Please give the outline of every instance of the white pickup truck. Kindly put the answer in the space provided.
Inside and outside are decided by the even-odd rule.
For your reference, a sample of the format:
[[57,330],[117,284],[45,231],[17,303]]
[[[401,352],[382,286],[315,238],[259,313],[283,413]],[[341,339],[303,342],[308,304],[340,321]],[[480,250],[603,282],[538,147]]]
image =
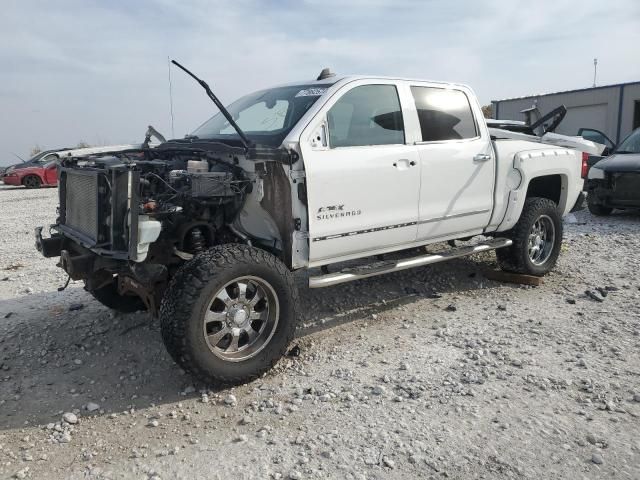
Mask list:
[[[473,92],[464,85],[385,77],[337,77],[324,71],[318,79],[257,91],[224,108],[204,81],[197,79],[221,111],[188,136],[149,147],[63,160],[59,170],[60,216],[45,239],[40,228],[36,232],[36,246],[46,257],[61,256],[60,263],[71,279],[84,281],[86,290],[108,307],[123,311],[146,309],[160,318],[163,340],[176,363],[206,382],[242,382],[260,375],[283,355],[294,333],[297,317],[297,294],[291,271],[322,266],[310,274],[309,287],[324,287],[495,249],[500,267],[508,271],[542,276],[554,267],[561,249],[562,217],[582,201],[584,157],[579,150],[599,153],[599,146],[585,140],[548,133],[540,137],[488,128]],[[420,246],[483,235],[480,242],[434,254],[415,253]],[[415,252],[387,261],[380,255],[403,250]],[[361,258],[360,266],[341,267],[340,263]]]

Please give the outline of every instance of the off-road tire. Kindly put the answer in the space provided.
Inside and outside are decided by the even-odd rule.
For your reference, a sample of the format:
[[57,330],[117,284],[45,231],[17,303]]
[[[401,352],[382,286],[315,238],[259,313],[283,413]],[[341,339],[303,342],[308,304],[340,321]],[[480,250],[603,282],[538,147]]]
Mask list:
[[40,178],[36,175],[27,175],[22,181],[22,183],[26,188],[31,189],[36,189],[41,187],[42,182]]
[[[563,230],[562,219],[556,203],[546,198],[532,197],[526,199],[522,213],[516,225],[508,232],[504,236],[511,239],[514,243],[509,247],[501,248],[496,250],[497,261],[502,270],[509,272],[538,276],[542,276],[552,270],[556,263],[561,249]],[[555,228],[554,237],[554,243],[549,257],[540,265],[533,264],[529,256],[529,233],[534,223],[543,215],[550,218]]]
[[139,311],[146,311],[146,306],[140,297],[133,295],[119,295],[116,282],[114,282],[95,290],[87,290],[98,302],[110,309],[123,313],[131,313]]
[[588,196],[587,201],[587,205],[589,212],[595,216],[607,216],[611,214],[613,210],[613,208],[598,204],[593,203],[590,199],[590,196]]
[[[246,382],[258,377],[271,368],[285,353],[294,335],[298,314],[298,297],[293,275],[281,261],[272,255],[259,249],[239,244],[228,244],[214,247],[198,255],[183,265],[173,277],[162,299],[159,313],[162,337],[168,352],[180,367],[206,384],[237,384]],[[203,333],[203,318],[213,295],[227,283],[242,276],[251,276],[263,279],[272,286],[279,304],[279,316],[273,335],[256,355],[245,360],[233,362],[222,359],[211,351]]]

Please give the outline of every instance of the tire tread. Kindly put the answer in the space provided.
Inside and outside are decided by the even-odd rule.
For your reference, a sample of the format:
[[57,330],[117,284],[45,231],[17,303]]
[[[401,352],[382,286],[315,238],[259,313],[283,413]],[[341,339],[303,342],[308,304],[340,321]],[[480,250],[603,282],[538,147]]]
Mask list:
[[528,260],[528,237],[530,227],[538,216],[543,212],[549,213],[552,219],[556,220],[556,242],[561,243],[563,231],[561,218],[556,203],[549,199],[538,197],[528,197],[525,202],[522,213],[516,224],[505,236],[513,240],[513,246],[496,250],[497,261],[501,269],[508,272],[541,276],[545,274],[555,266],[560,250],[560,246],[555,246],[551,256],[542,270],[532,270]]
[[[273,367],[285,353],[294,335],[298,313],[298,295],[293,276],[280,260],[269,253],[259,249],[240,244],[227,244],[209,249],[183,265],[176,273],[172,279],[160,305],[160,317],[162,337],[169,354],[183,369],[206,383],[215,383],[236,384],[246,382],[258,377]],[[286,338],[278,352],[269,352],[269,345],[259,354],[264,360],[260,368],[249,375],[229,375],[222,372],[213,372],[204,370],[193,357],[186,333],[186,325],[191,319],[191,310],[198,300],[201,289],[217,276],[235,267],[239,264],[261,265],[278,273],[285,281],[293,310],[293,318],[286,324],[283,333]]]

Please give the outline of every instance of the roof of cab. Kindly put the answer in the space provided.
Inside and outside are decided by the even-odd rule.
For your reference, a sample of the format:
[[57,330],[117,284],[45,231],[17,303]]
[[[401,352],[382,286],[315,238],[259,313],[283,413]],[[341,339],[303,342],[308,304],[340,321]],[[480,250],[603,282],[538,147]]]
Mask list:
[[470,89],[470,87],[464,84],[452,82],[437,81],[424,79],[409,78],[388,76],[355,75],[335,76],[336,75],[319,80],[312,80],[292,82],[275,86],[276,87],[280,87],[302,85],[311,85],[326,86],[328,87],[338,83],[346,83],[359,80],[391,80],[411,82],[422,82],[436,84],[446,87],[446,86]]

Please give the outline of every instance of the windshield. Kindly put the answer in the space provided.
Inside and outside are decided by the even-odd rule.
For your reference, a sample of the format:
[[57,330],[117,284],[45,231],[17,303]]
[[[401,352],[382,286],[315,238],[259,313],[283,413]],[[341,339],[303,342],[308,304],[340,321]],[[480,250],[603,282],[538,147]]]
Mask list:
[[[227,107],[233,119],[253,143],[278,147],[287,135],[304,114],[330,86],[324,83],[321,87],[314,85],[302,85],[282,87],[264,90],[244,96]],[[238,139],[239,137],[233,128],[220,112],[212,117],[194,131],[191,135],[200,139]]]
[[37,162],[42,160],[42,158],[52,152],[49,151],[43,151],[38,153],[28,160],[31,162]]
[[636,129],[620,144],[615,153],[640,153],[640,129]]

